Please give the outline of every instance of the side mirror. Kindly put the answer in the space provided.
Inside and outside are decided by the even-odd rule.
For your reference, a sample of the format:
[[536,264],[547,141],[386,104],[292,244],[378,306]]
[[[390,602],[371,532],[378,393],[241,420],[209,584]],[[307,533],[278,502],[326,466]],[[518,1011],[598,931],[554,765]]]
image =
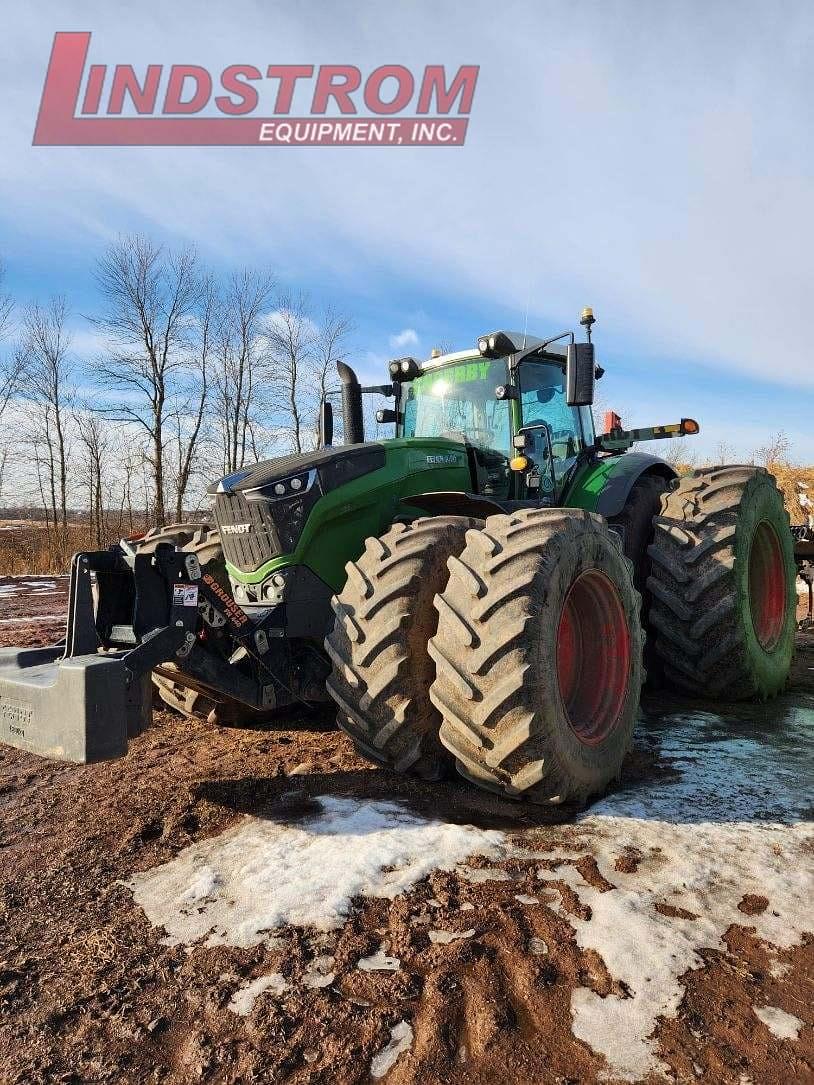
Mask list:
[[376,412],[376,422],[381,424],[397,423],[398,417],[396,410],[388,408],[381,409]]
[[595,364],[593,343],[569,343],[567,347],[566,364],[566,401],[568,406],[588,406],[592,404],[594,399]]
[[323,398],[320,403],[319,414],[319,448],[324,448],[331,447],[333,442],[333,410],[332,405],[327,399]]

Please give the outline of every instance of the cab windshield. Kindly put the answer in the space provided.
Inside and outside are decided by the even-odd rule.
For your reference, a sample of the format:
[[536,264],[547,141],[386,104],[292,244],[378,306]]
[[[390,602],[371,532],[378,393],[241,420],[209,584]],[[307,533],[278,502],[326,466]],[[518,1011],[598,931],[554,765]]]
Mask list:
[[472,360],[438,368],[422,374],[404,387],[402,405],[404,437],[444,437],[467,442],[479,448],[498,452],[509,458],[511,454],[511,426],[508,400],[497,400],[495,393],[496,386],[508,384],[508,372],[505,359],[489,361],[476,356]]

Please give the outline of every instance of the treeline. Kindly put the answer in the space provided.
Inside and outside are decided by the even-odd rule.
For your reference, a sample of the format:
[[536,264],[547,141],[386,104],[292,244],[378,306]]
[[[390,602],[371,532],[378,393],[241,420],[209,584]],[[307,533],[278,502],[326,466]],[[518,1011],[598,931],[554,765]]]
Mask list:
[[[793,463],[791,457],[791,442],[783,432],[777,432],[765,446],[757,448],[748,458],[749,463],[764,467],[773,474],[783,495],[792,525],[808,524],[814,505],[814,466],[804,466]],[[719,443],[713,457],[703,457],[695,454],[691,441],[683,440],[665,442],[667,449],[656,449],[656,455],[662,455],[680,475],[688,474],[698,467],[739,462],[731,445],[723,441]]]
[[113,242],[95,265],[99,310],[85,317],[92,334],[78,337],[93,346],[79,348],[71,331],[76,318],[65,296],[55,296],[15,309],[10,296],[3,292],[0,266],[0,504],[35,504],[43,515],[49,545],[57,560],[65,560],[71,548],[70,507],[87,508],[89,543],[97,545],[143,524],[178,521],[201,506],[207,482],[266,456],[315,447],[317,407],[322,394],[336,385],[336,362],[345,358],[353,324],[347,315],[287,288],[268,269],[248,268],[220,277],[202,263],[194,247],[169,249],[137,234]]

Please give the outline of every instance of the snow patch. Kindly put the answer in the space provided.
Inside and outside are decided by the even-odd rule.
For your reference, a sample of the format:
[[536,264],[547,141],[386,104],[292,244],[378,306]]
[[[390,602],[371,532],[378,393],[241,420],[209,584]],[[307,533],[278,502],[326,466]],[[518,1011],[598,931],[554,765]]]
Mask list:
[[18,617],[7,619],[0,619],[0,625],[30,625],[40,623],[47,621],[65,621],[65,612],[58,614],[44,614],[31,615],[24,617]]
[[269,991],[276,996],[283,994],[288,988],[288,984],[281,973],[272,973],[267,975],[259,977],[240,988],[234,993],[228,1005],[228,1009],[239,1016],[248,1016],[251,1012],[258,997],[265,991]]
[[302,981],[305,986],[314,989],[320,989],[329,986],[335,980],[334,963],[334,957],[330,955],[322,955],[314,959],[303,976]]
[[[672,771],[643,784],[607,797],[563,830],[565,844],[546,858],[560,861],[556,868],[540,867],[538,877],[545,882],[564,881],[590,910],[590,919],[577,918],[558,901],[550,904],[575,930],[578,946],[598,952],[613,977],[626,985],[631,997],[601,996],[583,986],[572,993],[573,1033],[606,1059],[612,1078],[636,1081],[667,1068],[658,1059],[654,1034],[659,1016],[675,1016],[684,991],[679,978],[687,970],[703,967],[701,949],[726,949],[721,937],[732,924],[754,928],[758,937],[778,948],[793,946],[812,925],[810,849],[813,825],[808,820],[813,791],[814,713],[803,708],[778,710],[785,715],[769,733],[756,738],[755,727],[709,715],[667,717],[661,745],[661,759]],[[603,891],[589,884],[574,866],[587,853],[595,858],[600,874],[615,888]],[[759,915],[744,915],[737,906],[747,892],[768,897],[771,906]],[[642,857],[635,874],[615,870],[615,859],[633,846]]]
[[381,947],[378,951],[370,956],[362,958],[357,962],[357,968],[363,971],[396,971],[400,970],[400,959],[397,957],[387,956]]
[[401,1021],[391,1029],[390,1040],[385,1048],[372,1058],[370,1070],[371,1077],[378,1079],[383,1078],[395,1064],[401,1054],[406,1051],[412,1046],[413,1038],[413,1029],[407,1021]]
[[153,924],[166,930],[168,944],[189,944],[204,940],[207,946],[224,945],[247,947],[268,941],[269,933],[287,924],[329,930],[343,925],[355,896],[395,898],[434,870],[451,870],[474,854],[499,858],[506,838],[502,832],[446,823],[415,815],[397,804],[326,796],[319,799],[321,813],[292,825],[248,816],[218,837],[189,847],[168,863],[135,876],[128,882],[136,901]]
[[784,1040],[796,1041],[804,1022],[795,1016],[777,1007],[767,1006],[753,1008],[756,1015],[777,1039]]
[[477,931],[473,928],[462,932],[455,932],[442,930],[438,929],[429,931],[428,934],[430,941],[435,944],[450,944],[455,941],[466,939],[473,937]]

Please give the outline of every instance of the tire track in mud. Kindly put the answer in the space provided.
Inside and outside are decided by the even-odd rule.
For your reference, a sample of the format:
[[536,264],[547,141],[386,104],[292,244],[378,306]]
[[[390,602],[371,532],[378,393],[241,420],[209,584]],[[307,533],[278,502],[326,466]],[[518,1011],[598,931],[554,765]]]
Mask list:
[[[414,1037],[385,1078],[394,1084],[596,1082],[607,1068],[602,1058],[572,1034],[573,991],[583,989],[603,999],[627,1000],[624,979],[612,974],[600,953],[579,946],[575,930],[587,915],[583,884],[606,896],[627,877],[634,885],[655,859],[647,850],[628,841],[600,864],[590,842],[575,847],[573,829],[523,808],[515,850],[504,859],[469,860],[476,879],[439,871],[395,901],[360,898],[342,930],[322,933],[285,928],[279,945],[209,949],[166,946],[121,881],[171,860],[190,845],[215,838],[247,815],[293,822],[315,809],[314,797],[323,794],[402,802],[424,815],[515,831],[518,808],[458,784],[421,785],[372,769],[325,720],[310,720],[303,729],[260,732],[222,728],[161,713],[123,761],[87,768],[57,765],[0,748],[0,1081],[16,1085],[74,1079],[107,1082],[367,1082],[372,1061],[387,1045],[398,1022],[409,1021]],[[718,948],[702,950],[700,964],[679,976],[682,994],[676,1014],[656,1021],[655,1042],[659,1058],[681,1079],[738,1085],[744,1074],[765,1085],[805,1079],[814,1073],[814,946],[810,939],[776,952],[757,936],[757,924],[774,903],[768,891],[768,907],[746,898]],[[624,783],[677,781],[683,770],[661,757],[659,740],[644,732],[626,766]],[[272,972],[285,976],[287,991],[261,993],[245,1018],[227,1008],[236,991]],[[778,1040],[754,1012],[768,1005],[806,1021],[797,1041]],[[798,664],[793,704],[813,695],[814,652]],[[332,955],[334,979],[322,989],[304,983],[316,958]],[[397,972],[362,972],[357,962],[382,951],[401,960]],[[445,944],[430,941],[431,929],[461,934],[474,928],[476,934]]]

